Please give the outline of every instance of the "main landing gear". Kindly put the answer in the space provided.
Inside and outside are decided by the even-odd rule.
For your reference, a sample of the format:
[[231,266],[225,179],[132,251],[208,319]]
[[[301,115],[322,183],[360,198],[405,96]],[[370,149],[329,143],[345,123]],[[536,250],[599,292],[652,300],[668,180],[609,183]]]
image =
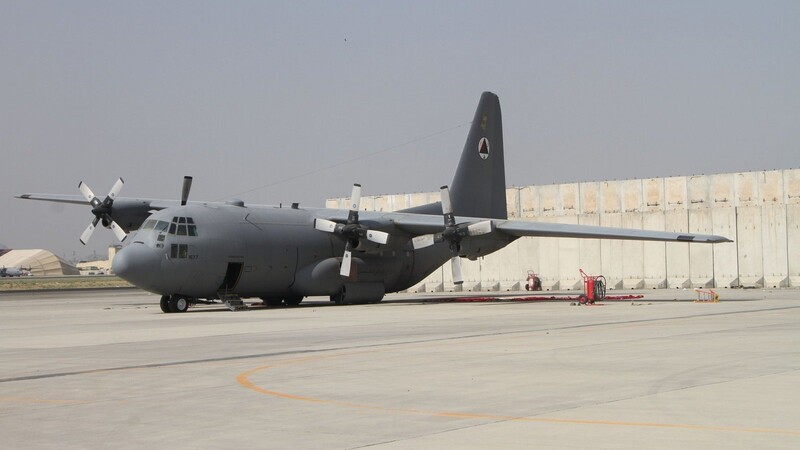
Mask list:
[[189,306],[189,299],[186,297],[175,295],[169,296],[165,295],[161,297],[160,306],[161,310],[165,313],[186,312]]
[[304,298],[303,296],[288,296],[286,297],[265,297],[261,298],[264,305],[268,307],[282,307],[280,306],[294,307],[298,306]]

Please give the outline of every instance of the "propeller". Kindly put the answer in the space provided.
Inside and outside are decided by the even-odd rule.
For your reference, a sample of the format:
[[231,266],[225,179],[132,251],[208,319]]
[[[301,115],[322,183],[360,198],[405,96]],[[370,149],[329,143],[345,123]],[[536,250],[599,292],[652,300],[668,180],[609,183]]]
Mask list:
[[452,276],[454,284],[463,284],[463,276],[460,255],[460,243],[463,238],[469,236],[476,236],[491,233],[492,229],[492,225],[491,220],[482,221],[467,225],[457,225],[455,221],[450,194],[448,186],[441,186],[441,199],[444,222],[444,229],[441,233],[424,235],[419,236],[412,238],[412,247],[416,250],[427,247],[439,242],[447,241],[452,254],[451,259]]
[[98,223],[102,221],[102,225],[111,229],[119,241],[123,241],[127,236],[126,232],[113,220],[111,216],[113,203],[124,184],[123,178],[119,178],[113,186],[105,199],[101,201],[83,181],[79,182],[79,190],[92,207],[92,212],[95,217],[93,220],[81,235],[80,239],[81,243],[85,245],[91,237]]
[[359,223],[359,213],[361,194],[361,184],[354,184],[351,197],[351,202],[347,222],[343,224],[320,218],[315,219],[315,229],[325,232],[332,233],[342,236],[347,240],[340,270],[340,275],[346,277],[350,276],[352,260],[352,250],[357,249],[361,243],[361,239],[365,239],[371,242],[382,245],[388,242],[389,234],[381,231],[371,230],[366,226]]
[[182,187],[181,206],[186,206],[191,187],[193,179],[191,176],[184,176],[183,185]]

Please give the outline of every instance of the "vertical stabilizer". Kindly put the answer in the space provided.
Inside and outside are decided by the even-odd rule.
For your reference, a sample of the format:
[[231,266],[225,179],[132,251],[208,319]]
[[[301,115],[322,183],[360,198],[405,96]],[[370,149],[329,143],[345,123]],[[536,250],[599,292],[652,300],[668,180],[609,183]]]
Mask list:
[[494,93],[484,92],[481,97],[452,183],[450,187],[454,213],[459,216],[482,217],[506,219],[507,215],[502,123],[499,99]]

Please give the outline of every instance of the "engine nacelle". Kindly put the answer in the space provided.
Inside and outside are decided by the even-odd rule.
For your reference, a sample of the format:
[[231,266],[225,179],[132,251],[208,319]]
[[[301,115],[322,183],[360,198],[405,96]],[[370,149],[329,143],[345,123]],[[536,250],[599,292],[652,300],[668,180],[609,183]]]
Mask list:
[[355,251],[369,253],[375,253],[381,251],[381,244],[376,243],[368,240],[368,239],[363,238],[358,240],[358,245],[352,248]]
[[338,304],[353,303],[376,303],[381,301],[385,294],[385,285],[381,282],[364,282],[360,283],[344,283],[340,292],[332,297],[333,301]]

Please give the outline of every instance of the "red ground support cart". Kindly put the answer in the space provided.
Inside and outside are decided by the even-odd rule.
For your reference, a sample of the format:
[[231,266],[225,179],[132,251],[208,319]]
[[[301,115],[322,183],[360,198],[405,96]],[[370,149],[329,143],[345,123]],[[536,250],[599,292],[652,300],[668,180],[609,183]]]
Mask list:
[[581,268],[579,270],[584,282],[584,292],[578,299],[580,304],[594,304],[596,300],[603,300],[606,295],[606,279],[603,275],[593,276],[587,275]]
[[529,269],[528,274],[526,281],[525,288],[528,291],[541,291],[542,287],[540,278],[536,275],[534,271],[530,270]]

